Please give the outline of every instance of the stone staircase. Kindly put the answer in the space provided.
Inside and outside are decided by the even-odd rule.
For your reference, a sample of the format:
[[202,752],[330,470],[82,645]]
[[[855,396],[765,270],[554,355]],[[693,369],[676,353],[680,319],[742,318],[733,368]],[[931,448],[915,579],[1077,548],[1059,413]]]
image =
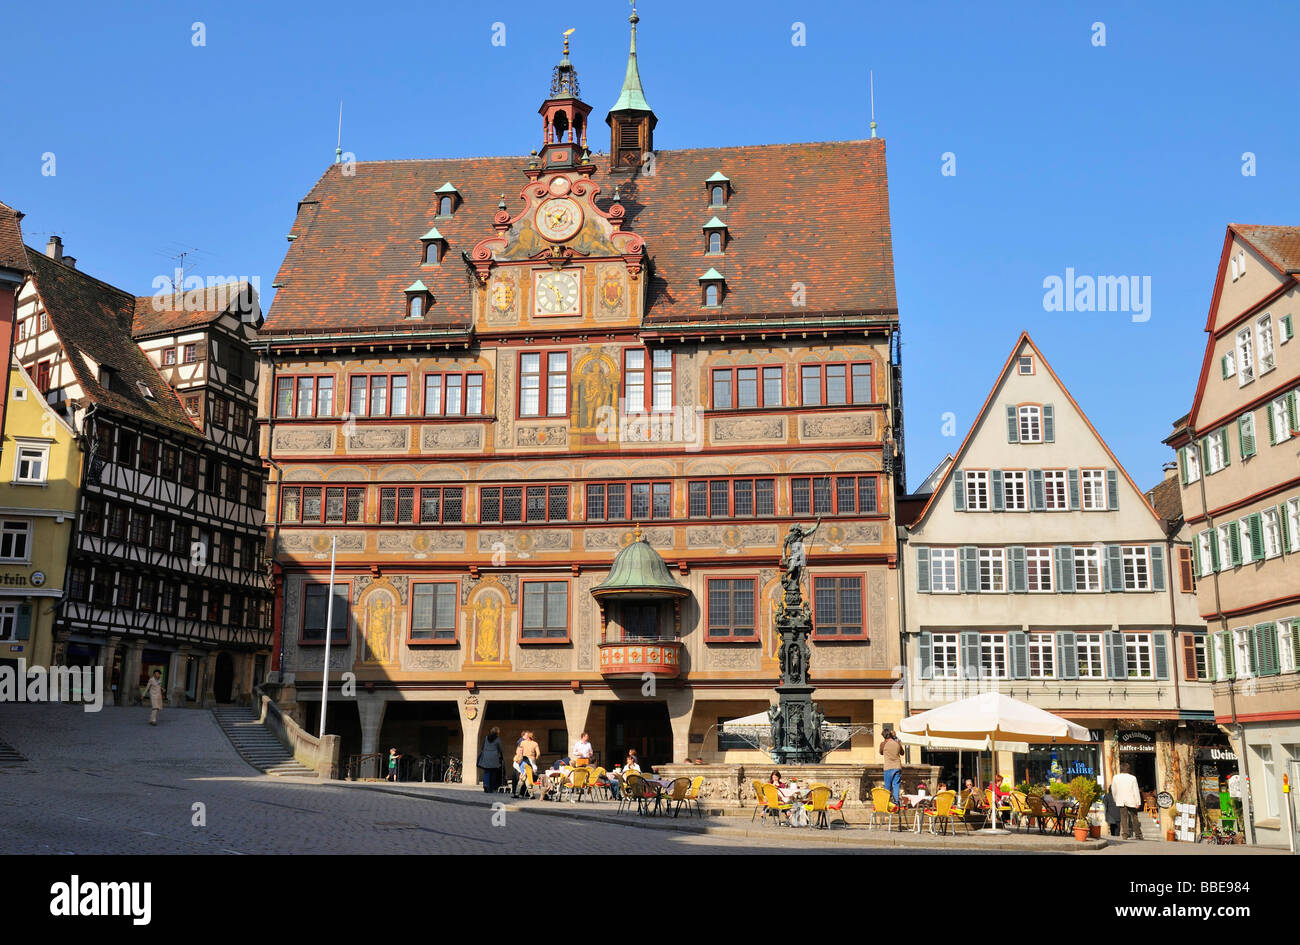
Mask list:
[[218,706],[212,710],[217,722],[241,757],[251,765],[272,776],[318,777],[316,771],[299,763],[282,744],[272,731],[259,722],[259,714],[250,707],[228,706]]

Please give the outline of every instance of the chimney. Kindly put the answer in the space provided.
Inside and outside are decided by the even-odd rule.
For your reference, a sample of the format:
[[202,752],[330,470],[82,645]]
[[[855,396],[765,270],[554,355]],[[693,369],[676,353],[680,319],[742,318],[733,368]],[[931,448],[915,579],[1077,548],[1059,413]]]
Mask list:
[[1164,478],[1167,480],[1174,477],[1176,475],[1178,468],[1177,463],[1171,462],[1167,462],[1162,465],[1162,470],[1164,473]]
[[55,235],[50,237],[45,250],[45,254],[49,257],[55,260],[62,260],[63,256],[63,245],[61,237]]
[[60,261],[70,268],[76,269],[76,258],[64,255]]

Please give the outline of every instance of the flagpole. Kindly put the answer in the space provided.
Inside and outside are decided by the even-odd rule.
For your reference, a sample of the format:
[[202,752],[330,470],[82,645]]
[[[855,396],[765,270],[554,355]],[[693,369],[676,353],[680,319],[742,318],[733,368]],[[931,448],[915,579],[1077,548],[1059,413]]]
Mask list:
[[326,718],[328,695],[328,686],[330,651],[332,632],[332,620],[333,614],[337,535],[331,539],[331,553],[330,576],[327,592],[327,615],[325,635],[324,663],[322,677],[322,690],[320,720],[319,739],[323,742],[326,730]]

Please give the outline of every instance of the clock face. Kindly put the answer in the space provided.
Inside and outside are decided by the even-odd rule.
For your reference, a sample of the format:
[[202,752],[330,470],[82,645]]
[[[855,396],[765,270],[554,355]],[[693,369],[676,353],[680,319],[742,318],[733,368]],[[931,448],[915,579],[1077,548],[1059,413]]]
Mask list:
[[580,277],[577,272],[561,271],[538,272],[534,285],[534,314],[547,316],[564,315],[576,315],[580,313]]
[[545,201],[539,207],[535,215],[536,228],[544,238],[556,242],[567,240],[577,233],[583,222],[582,208],[573,200],[567,197],[556,197]]

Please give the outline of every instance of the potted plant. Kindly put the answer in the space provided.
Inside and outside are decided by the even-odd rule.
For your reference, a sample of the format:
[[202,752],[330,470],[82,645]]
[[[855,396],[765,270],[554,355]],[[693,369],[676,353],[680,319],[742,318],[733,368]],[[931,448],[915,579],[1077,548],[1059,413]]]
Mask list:
[[1071,796],[1070,786],[1060,781],[1052,781],[1048,787],[1048,791],[1054,799],[1061,800]]
[[1076,818],[1073,829],[1076,840],[1082,842],[1087,840],[1090,834],[1090,824],[1088,818],[1088,812],[1100,793],[1096,781],[1091,778],[1081,775],[1075,777],[1067,787],[1069,796],[1074,799],[1077,805]]

